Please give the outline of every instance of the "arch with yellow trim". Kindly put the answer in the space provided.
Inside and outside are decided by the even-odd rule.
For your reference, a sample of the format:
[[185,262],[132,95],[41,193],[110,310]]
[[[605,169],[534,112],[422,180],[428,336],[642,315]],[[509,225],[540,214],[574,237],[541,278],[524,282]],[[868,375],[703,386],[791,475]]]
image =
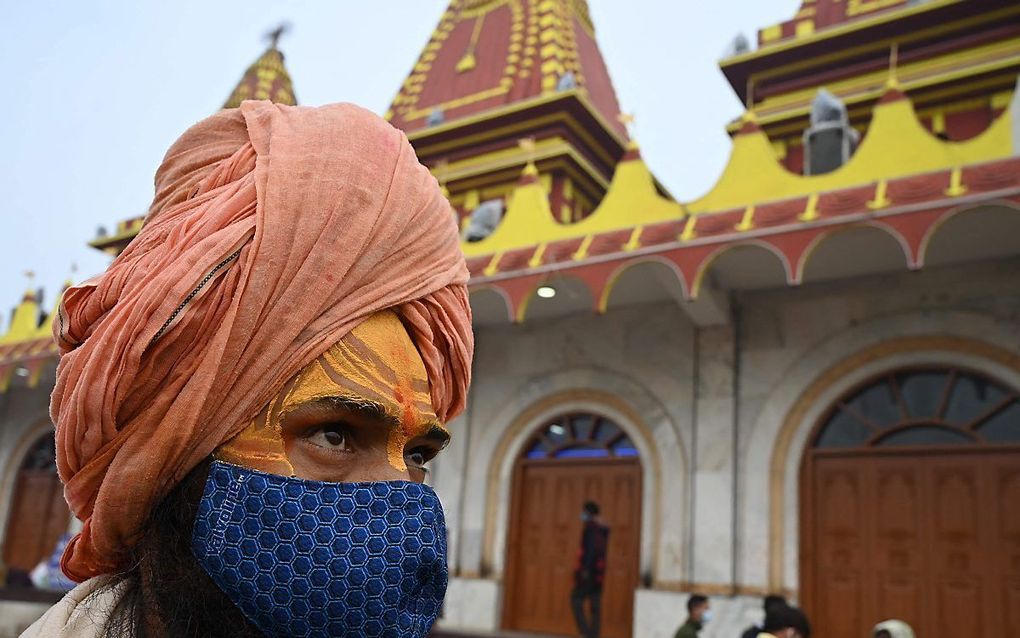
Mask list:
[[698,266],[691,285],[690,298],[696,299],[701,288],[704,278],[710,269],[727,253],[748,248],[757,248],[761,249],[777,258],[785,276],[785,280],[780,283],[793,284],[793,270],[786,255],[778,248],[767,240],[759,239],[747,239],[723,245],[706,256]]
[[863,230],[873,230],[884,234],[894,240],[900,249],[904,259],[903,266],[907,269],[913,269],[911,250],[909,243],[897,230],[879,221],[871,220],[866,222],[838,227],[818,234],[812,240],[801,254],[796,267],[794,285],[803,283],[806,270],[808,265],[811,260],[825,244],[849,233],[859,232]]
[[603,313],[607,312],[614,291],[622,278],[636,269],[649,268],[654,268],[661,273],[663,267],[675,277],[675,282],[682,298],[689,298],[686,281],[680,268],[675,262],[659,255],[650,255],[645,257],[627,261],[618,266],[610,275],[600,294],[598,302],[598,312]]
[[[959,217],[988,213],[993,214],[992,209],[1006,215],[1016,215],[1020,221],[1020,206],[1017,202],[1004,199],[994,199],[994,200],[982,202],[978,205],[971,204],[955,207],[947,211],[932,223],[927,230],[921,240],[918,252],[918,267],[926,264],[928,257],[928,252],[932,241],[947,225],[951,225]],[[1018,252],[1020,252],[1020,242],[1018,242]]]

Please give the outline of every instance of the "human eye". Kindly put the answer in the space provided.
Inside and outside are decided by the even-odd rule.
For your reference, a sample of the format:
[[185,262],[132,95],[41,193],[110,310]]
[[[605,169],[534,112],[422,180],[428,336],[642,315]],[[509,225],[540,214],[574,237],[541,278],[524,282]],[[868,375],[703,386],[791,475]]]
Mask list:
[[420,446],[410,450],[405,456],[405,460],[408,465],[427,471],[426,464],[436,455],[437,451],[426,446]]
[[314,427],[308,430],[303,437],[307,443],[323,448],[330,451],[347,453],[352,451],[352,439],[349,427],[344,424],[338,423],[333,423]]

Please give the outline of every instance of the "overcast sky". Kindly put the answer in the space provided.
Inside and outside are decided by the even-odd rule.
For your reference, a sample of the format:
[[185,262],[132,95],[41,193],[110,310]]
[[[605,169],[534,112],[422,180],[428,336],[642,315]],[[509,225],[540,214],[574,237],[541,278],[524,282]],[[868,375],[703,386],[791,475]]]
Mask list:
[[[382,114],[428,39],[449,0],[173,0],[66,0],[39,2],[4,0],[0,28],[0,58],[4,64],[0,126],[0,332],[6,329],[10,311],[29,284],[23,272],[36,271],[35,286],[45,287],[47,308],[60,284],[78,265],[77,281],[102,270],[109,260],[86,245],[100,225],[112,230],[118,220],[144,213],[152,196],[152,176],[169,144],[188,126],[219,108],[245,69],[265,49],[263,34],[283,20],[293,26],[281,43],[299,102],[312,105],[351,100]],[[757,28],[793,17],[800,0],[590,0],[596,31],[623,109],[637,115],[636,134],[651,169],[678,199],[690,200],[711,188],[730,151],[724,125],[742,109],[716,64],[735,34],[744,33],[753,41]]]

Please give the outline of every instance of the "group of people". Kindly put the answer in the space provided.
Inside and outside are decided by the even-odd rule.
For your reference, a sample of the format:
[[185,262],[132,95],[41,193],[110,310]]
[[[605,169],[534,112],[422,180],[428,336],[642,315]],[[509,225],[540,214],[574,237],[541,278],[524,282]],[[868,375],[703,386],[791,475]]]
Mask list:
[[[771,594],[764,598],[764,621],[759,625],[752,625],[741,634],[741,638],[809,638],[811,634],[810,623],[803,611],[792,605],[781,595]],[[676,632],[675,638],[697,638],[700,631],[711,618],[711,610],[709,598],[701,594],[692,594],[687,601],[688,619]],[[915,638],[913,630],[907,623],[897,620],[888,620],[876,625],[868,638]]]
[[[763,624],[750,626],[742,633],[741,638],[810,638],[811,628],[807,618],[803,611],[789,604],[783,596],[769,594],[764,601],[765,618]],[[685,623],[676,631],[675,638],[697,638],[699,633],[712,617],[711,603],[708,597],[702,594],[693,594],[688,598],[687,605],[688,617]]]
[[[589,501],[583,505],[581,513],[582,527],[581,540],[574,573],[574,585],[571,595],[571,606],[581,638],[599,638],[600,632],[601,597],[605,573],[609,534],[610,530],[600,517],[600,509],[597,503]],[[764,598],[764,621],[759,625],[752,625],[741,634],[741,638],[811,638],[811,626],[805,613],[788,602],[784,596],[771,594]],[[687,603],[687,619],[675,633],[674,638],[698,638],[699,633],[712,618],[711,601],[706,595],[696,593],[689,596]],[[869,638],[914,638],[914,632],[908,624],[898,620],[887,620],[875,626]]]

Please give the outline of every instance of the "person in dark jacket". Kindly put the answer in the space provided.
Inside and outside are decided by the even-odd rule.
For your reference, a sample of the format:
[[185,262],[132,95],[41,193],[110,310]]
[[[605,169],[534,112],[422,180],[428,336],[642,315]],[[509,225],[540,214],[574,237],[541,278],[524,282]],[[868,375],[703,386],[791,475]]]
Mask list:
[[786,605],[779,605],[770,610],[766,615],[763,632],[759,634],[759,638],[811,638],[811,629],[806,615],[798,608]]
[[[787,600],[783,596],[775,594],[770,594],[764,597],[764,610],[767,617],[771,610],[779,606],[783,606],[787,605]],[[741,636],[741,638],[758,638],[758,635],[764,631],[763,625],[751,625]]]
[[699,632],[709,621],[711,616],[711,612],[709,600],[707,596],[695,593],[690,595],[687,602],[687,608],[688,616],[686,621],[677,631],[674,638],[697,638]]
[[[574,576],[574,586],[571,596],[571,604],[579,632],[583,638],[598,638],[600,630],[600,612],[601,596],[604,580],[609,530],[599,518],[599,507],[595,502],[589,501],[583,505],[581,517],[584,523]],[[584,603],[586,599],[589,605],[590,614],[585,614]]]

